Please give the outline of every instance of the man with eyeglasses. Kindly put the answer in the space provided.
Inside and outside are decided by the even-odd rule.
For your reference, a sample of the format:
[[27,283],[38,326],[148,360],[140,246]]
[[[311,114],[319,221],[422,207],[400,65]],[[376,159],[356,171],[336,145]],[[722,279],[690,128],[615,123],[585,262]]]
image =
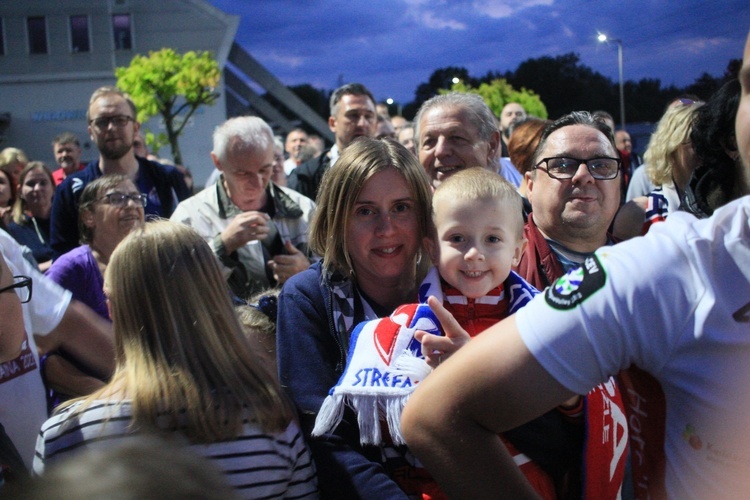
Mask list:
[[525,174],[528,196],[532,209],[523,232],[529,243],[516,270],[528,281],[541,290],[555,282],[562,274],[579,265],[598,248],[612,242],[607,231],[618,209],[620,200],[619,179],[620,159],[615,147],[611,130],[586,112],[573,112],[548,125],[542,135],[534,157],[535,168]]
[[50,235],[51,245],[58,256],[71,250],[79,245],[78,218],[78,200],[84,187],[93,180],[108,174],[125,174],[136,184],[141,193],[147,195],[146,216],[170,217],[179,202],[191,196],[182,173],[174,167],[164,165],[136,155],[134,145],[140,126],[136,119],[137,113],[135,105],[127,95],[115,87],[98,88],[91,96],[87,112],[88,130],[91,138],[99,150],[99,159],[89,163],[85,169],[70,175],[59,185],[52,205]]
[[[523,233],[528,242],[515,271],[541,291],[570,270],[578,267],[599,247],[613,243],[607,231],[619,207],[621,160],[616,150],[611,129],[587,112],[572,112],[549,124],[543,132],[534,155],[534,167],[524,175],[531,208]],[[624,413],[622,397],[613,378],[593,389],[575,405],[562,406],[556,410],[568,415],[578,415],[581,425],[587,426],[586,455],[570,465],[568,478],[582,476],[585,480],[574,495],[594,498],[607,497],[618,491],[623,481],[626,454],[616,445],[626,446],[627,440],[615,434],[625,429],[615,416]],[[596,425],[612,429],[614,434],[605,435],[593,431]]]
[[38,350],[44,353],[63,351],[103,380],[110,376],[114,366],[114,344],[110,325],[82,303],[72,299],[72,294],[38,272],[23,256],[22,248],[6,233],[0,230],[0,422],[29,471],[37,435],[48,414],[45,388],[42,381],[40,357]]

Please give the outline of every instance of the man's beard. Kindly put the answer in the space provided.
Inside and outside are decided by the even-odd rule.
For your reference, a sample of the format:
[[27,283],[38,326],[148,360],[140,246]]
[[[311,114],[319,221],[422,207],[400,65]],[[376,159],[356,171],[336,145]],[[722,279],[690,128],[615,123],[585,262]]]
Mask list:
[[133,147],[123,143],[116,143],[115,142],[116,146],[111,146],[105,142],[99,146],[100,153],[103,158],[110,160],[118,160],[125,156],[125,154]]

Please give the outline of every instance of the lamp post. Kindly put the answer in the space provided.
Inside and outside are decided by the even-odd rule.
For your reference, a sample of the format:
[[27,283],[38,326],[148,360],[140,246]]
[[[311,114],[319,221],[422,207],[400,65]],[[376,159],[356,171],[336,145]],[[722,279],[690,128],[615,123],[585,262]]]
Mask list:
[[623,68],[623,60],[622,39],[611,39],[606,35],[602,33],[599,33],[597,39],[602,43],[610,41],[617,43],[618,49],[618,58],[619,80],[619,92],[620,108],[621,128],[625,129],[625,114],[624,91]]

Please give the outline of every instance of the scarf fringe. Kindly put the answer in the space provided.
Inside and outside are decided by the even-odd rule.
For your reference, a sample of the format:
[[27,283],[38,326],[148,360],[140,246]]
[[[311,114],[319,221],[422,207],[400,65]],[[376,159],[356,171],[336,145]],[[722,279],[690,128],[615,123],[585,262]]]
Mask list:
[[[364,445],[378,445],[383,444],[381,421],[385,420],[392,442],[397,445],[406,444],[400,429],[400,418],[404,408],[411,394],[411,390],[403,391],[399,394],[345,394],[339,393],[334,390],[332,394],[326,397],[318,413],[312,435],[314,437],[320,437],[336,428],[343,418],[345,407],[350,406],[356,411],[360,435],[360,443]],[[415,380],[423,380],[432,370],[423,358],[415,356],[412,352],[407,350],[396,360],[393,366],[397,369],[399,375],[408,376]]]

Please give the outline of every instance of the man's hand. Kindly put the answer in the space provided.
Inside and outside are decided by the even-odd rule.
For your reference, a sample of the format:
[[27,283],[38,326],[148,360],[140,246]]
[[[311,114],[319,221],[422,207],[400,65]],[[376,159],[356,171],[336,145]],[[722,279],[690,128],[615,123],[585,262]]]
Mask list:
[[444,336],[440,336],[432,334],[419,330],[415,334],[415,338],[422,343],[422,352],[429,366],[435,368],[443,361],[471,340],[469,334],[461,327],[453,316],[434,296],[429,296],[427,303],[440,321]]
[[306,255],[299,250],[288,240],[285,243],[285,247],[288,254],[276,255],[273,259],[268,261],[268,265],[272,272],[275,280],[281,285],[292,276],[306,269],[310,266],[310,262]]
[[229,225],[221,234],[221,238],[228,255],[232,253],[247,243],[254,240],[264,240],[269,233],[269,228],[267,223],[270,218],[268,214],[256,211],[248,211],[237,215],[232,219]]

